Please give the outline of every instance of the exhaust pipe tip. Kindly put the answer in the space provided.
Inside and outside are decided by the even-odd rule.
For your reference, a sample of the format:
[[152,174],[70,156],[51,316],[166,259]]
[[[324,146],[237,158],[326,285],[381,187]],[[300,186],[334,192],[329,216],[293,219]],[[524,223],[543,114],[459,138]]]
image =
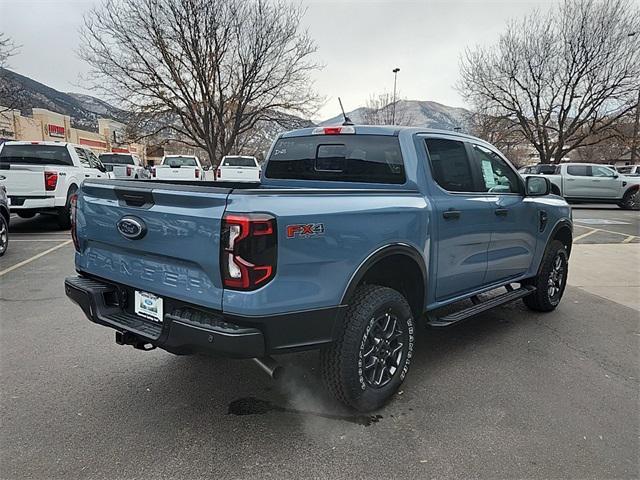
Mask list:
[[261,358],[253,358],[253,360],[260,368],[263,371],[273,379],[277,380],[282,377],[282,375],[284,372],[284,368],[275,360],[271,357],[263,357]]

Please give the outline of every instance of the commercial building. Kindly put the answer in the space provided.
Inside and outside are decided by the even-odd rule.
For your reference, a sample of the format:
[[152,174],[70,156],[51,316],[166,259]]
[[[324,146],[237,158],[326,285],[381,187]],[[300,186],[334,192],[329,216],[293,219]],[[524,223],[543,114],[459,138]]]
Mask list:
[[0,106],[0,143],[11,140],[32,141],[55,141],[68,142],[86,146],[97,154],[106,152],[135,153],[145,162],[146,150],[144,145],[137,143],[130,143],[125,140],[125,125],[110,119],[98,118],[98,131],[95,132],[72,127],[70,116],[39,108],[33,108],[31,116],[23,116],[19,110],[6,109]]

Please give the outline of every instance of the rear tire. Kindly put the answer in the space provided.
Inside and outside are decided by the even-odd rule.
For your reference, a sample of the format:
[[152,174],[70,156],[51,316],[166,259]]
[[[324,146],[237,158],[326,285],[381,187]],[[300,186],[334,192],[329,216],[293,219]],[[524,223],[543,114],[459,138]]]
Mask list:
[[68,192],[66,202],[64,207],[59,207],[57,210],[57,219],[59,227],[63,230],[68,230],[71,226],[71,196],[75,193],[76,189],[72,187]]
[[533,311],[548,312],[554,310],[558,305],[565,290],[568,272],[568,257],[566,249],[563,243],[557,240],[552,240],[545,252],[540,270],[538,276],[534,277],[529,283],[536,287],[536,291],[523,299],[524,304]]
[[341,402],[362,412],[368,412],[378,409],[387,403],[402,383],[408,371],[413,353],[414,341],[414,324],[411,310],[405,298],[398,292],[390,288],[373,285],[364,285],[357,289],[345,316],[341,331],[335,342],[320,351],[320,366],[323,379],[329,391]]
[[625,194],[622,201],[618,204],[620,208],[627,210],[640,210],[640,189],[636,189],[635,191],[630,191]]

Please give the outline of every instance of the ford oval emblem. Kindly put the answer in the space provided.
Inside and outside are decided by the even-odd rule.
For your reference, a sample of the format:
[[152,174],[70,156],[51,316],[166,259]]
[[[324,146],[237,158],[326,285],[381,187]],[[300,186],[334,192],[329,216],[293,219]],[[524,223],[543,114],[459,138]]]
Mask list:
[[132,216],[125,216],[120,219],[117,223],[117,228],[121,235],[122,235],[126,238],[133,240],[142,238],[146,233],[147,229],[145,224],[142,219]]

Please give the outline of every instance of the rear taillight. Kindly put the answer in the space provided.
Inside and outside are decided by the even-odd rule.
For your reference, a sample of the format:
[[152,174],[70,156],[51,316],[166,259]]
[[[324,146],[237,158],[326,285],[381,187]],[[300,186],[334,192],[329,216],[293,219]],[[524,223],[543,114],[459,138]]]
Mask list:
[[132,174],[132,168],[129,166],[127,166],[126,169],[126,174],[127,176],[131,176]]
[[195,171],[195,178],[199,178],[200,176],[200,170],[196,168]]
[[77,234],[77,203],[78,197],[77,193],[73,193],[70,198],[70,205],[71,213],[70,211],[71,225],[71,234],[75,249],[79,252],[79,244]]
[[58,178],[58,174],[57,172],[53,172],[45,171],[44,174],[45,191],[53,191],[56,189]]
[[155,179],[156,175],[156,169],[154,166],[151,170],[151,174],[153,178],[154,177]]
[[217,172],[217,175],[216,176],[218,179],[221,178],[221,170],[219,167],[216,172]]
[[261,287],[269,282],[275,276],[277,261],[277,236],[276,221],[273,216],[266,214],[225,214],[222,221],[221,250],[221,268],[223,284],[227,288],[239,290],[253,290]]

